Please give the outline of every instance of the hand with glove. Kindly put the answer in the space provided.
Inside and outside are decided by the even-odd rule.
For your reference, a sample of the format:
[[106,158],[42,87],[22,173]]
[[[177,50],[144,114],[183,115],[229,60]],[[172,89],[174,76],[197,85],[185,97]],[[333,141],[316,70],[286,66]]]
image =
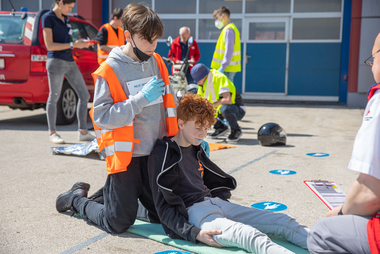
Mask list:
[[149,82],[145,84],[141,91],[149,103],[156,100],[157,99],[162,95],[163,95],[164,89],[164,82],[162,82],[162,79],[158,79],[154,78],[149,81]]
[[221,66],[217,71],[221,73],[224,73],[224,71]]
[[208,157],[210,158],[210,149],[209,145],[207,141],[202,140],[200,145],[201,145],[203,149],[204,149],[207,156]]

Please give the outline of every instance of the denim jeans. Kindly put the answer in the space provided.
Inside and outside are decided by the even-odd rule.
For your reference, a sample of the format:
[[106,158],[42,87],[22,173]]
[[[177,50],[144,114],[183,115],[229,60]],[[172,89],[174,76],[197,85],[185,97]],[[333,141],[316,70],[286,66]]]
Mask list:
[[239,106],[235,104],[231,105],[222,105],[220,109],[222,115],[228,122],[231,128],[231,130],[234,129],[240,129],[239,125],[238,125],[237,121],[241,120],[244,116],[245,115],[245,111]]
[[46,107],[46,111],[49,131],[55,131],[56,129],[57,105],[61,92],[64,76],[71,85],[78,97],[77,113],[78,123],[78,129],[87,129],[86,125],[88,112],[87,105],[90,98],[90,95],[86,87],[83,77],[76,64],[75,61],[66,61],[61,59],[49,58],[46,65],[48,75],[49,85],[49,95]]
[[233,84],[234,82],[234,78],[236,74],[236,72],[224,72],[224,73]]
[[210,198],[204,201],[194,204],[188,208],[189,222],[193,225],[201,229],[222,230],[222,234],[213,236],[214,240],[223,246],[228,247],[236,247],[241,248],[253,253],[266,253],[270,254],[287,253],[294,253],[273,242],[266,234],[282,237],[291,242],[307,250],[306,240],[308,235],[309,229],[305,226],[299,223],[289,215],[282,213],[274,213],[269,211],[259,210],[243,206],[222,200],[219,198]]

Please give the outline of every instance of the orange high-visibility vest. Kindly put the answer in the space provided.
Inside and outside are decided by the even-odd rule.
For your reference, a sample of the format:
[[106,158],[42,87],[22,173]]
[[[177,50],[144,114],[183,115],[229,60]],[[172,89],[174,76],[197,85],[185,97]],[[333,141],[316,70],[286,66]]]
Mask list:
[[[134,120],[126,126],[114,129],[102,129],[97,126],[96,125],[93,119],[93,106],[89,113],[92,120],[96,135],[99,151],[103,151],[107,165],[107,173],[112,174],[126,171],[129,164],[132,158],[134,143],[140,143],[140,140],[134,139]],[[153,55],[157,62],[163,82],[165,83],[165,91],[163,96],[163,100],[166,113],[166,122],[167,134],[169,137],[177,135],[178,130],[177,118],[176,111],[176,107],[173,95],[171,94],[169,84],[168,71],[160,55],[154,53]],[[98,76],[102,77],[107,81],[114,103],[122,102],[128,99],[116,75],[111,67],[105,62],[92,74],[95,82]]]
[[[112,48],[120,46],[125,45],[125,39],[122,27],[118,27],[118,35],[117,35],[112,27],[109,23],[105,23],[99,30],[100,31],[104,26],[107,30],[108,34],[107,41],[106,45]],[[109,53],[100,49],[100,46],[98,42],[97,52],[99,65],[104,62],[107,58],[108,57]]]

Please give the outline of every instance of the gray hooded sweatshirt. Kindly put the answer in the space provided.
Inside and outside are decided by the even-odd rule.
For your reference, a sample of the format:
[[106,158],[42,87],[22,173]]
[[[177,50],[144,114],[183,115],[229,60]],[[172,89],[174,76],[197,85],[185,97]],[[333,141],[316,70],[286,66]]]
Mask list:
[[149,103],[141,92],[135,95],[130,95],[127,85],[127,82],[154,76],[161,78],[160,72],[156,61],[153,56],[147,61],[141,62],[135,61],[122,52],[124,45],[113,49],[110,53],[106,61],[114,71],[128,99],[122,102],[114,103],[110,91],[107,81],[101,77],[98,76],[95,86],[93,105],[93,118],[96,125],[102,129],[114,129],[126,126],[134,120],[134,138],[140,140],[140,143],[135,143],[133,150],[133,157],[137,157],[146,156],[150,154],[157,139],[161,139],[167,135],[165,117],[165,111],[163,103],[147,106]]

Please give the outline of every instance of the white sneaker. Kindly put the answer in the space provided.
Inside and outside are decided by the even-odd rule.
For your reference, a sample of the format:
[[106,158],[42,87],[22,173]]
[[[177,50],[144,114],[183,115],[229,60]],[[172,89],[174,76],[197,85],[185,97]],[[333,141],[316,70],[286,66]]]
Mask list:
[[49,139],[51,143],[58,144],[64,144],[65,142],[60,136],[60,134],[59,136],[56,132],[54,133],[51,135],[50,135]]
[[91,134],[88,131],[88,133],[84,135],[79,132],[78,135],[79,141],[93,141],[93,140],[97,138]]

